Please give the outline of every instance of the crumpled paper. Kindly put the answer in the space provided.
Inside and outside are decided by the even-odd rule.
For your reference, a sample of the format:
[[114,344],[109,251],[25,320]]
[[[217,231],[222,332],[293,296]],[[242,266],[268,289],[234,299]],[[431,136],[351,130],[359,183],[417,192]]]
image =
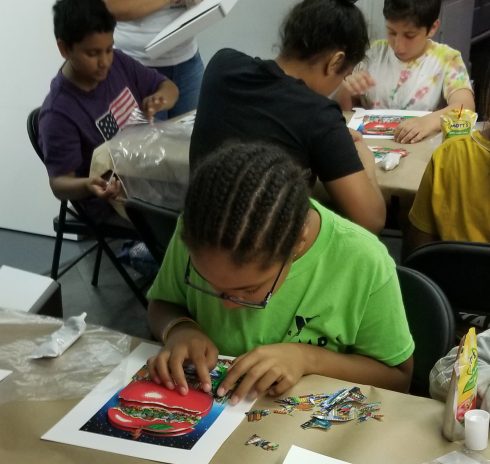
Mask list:
[[80,315],[71,317],[57,330],[50,335],[39,345],[29,357],[32,359],[47,358],[53,358],[61,355],[80,338],[86,328],[85,318],[88,314],[84,312]]

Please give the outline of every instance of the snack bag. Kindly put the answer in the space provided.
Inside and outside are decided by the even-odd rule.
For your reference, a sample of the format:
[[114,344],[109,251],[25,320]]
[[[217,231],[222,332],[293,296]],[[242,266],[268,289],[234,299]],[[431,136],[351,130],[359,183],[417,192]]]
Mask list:
[[443,428],[443,435],[450,441],[456,441],[464,438],[464,415],[466,411],[476,407],[477,393],[478,370],[477,357],[478,359],[477,346],[476,330],[472,327],[462,339],[458,351],[454,366],[448,395],[446,399]]
[[454,109],[441,116],[441,129],[443,137],[443,141],[447,139],[447,138],[465,135],[469,135],[473,129],[477,120],[478,115],[474,112],[468,109],[462,109]]

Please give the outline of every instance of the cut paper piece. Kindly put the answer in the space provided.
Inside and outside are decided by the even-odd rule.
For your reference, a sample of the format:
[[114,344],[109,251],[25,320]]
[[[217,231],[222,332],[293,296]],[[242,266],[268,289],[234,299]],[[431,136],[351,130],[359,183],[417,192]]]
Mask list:
[[10,370],[6,370],[0,369],[0,381],[4,380],[7,376],[8,376],[13,372]]
[[[142,343],[74,408],[44,435],[43,439],[160,462],[182,464],[191,462],[208,463],[225,440],[241,422],[253,403],[249,401],[243,401],[232,407],[225,400],[203,392],[199,389],[199,382],[191,369],[185,369],[190,391],[185,397],[150,381],[145,363],[148,358],[157,354],[160,346]],[[212,390],[216,391],[231,363],[231,359],[220,357],[217,367],[211,372]]]
[[402,121],[412,118],[424,116],[431,113],[426,111],[387,110],[365,110],[361,109],[356,111],[349,122],[348,127],[358,131],[366,138],[393,139],[395,130]]
[[375,158],[375,164],[385,161],[387,155],[391,153],[397,153],[401,157],[405,157],[409,154],[408,150],[401,148],[386,147],[378,146],[369,146],[369,149],[372,151]]
[[319,454],[309,450],[293,445],[292,445],[283,463],[284,464],[302,464],[306,463],[311,464],[350,464],[345,461],[343,461]]

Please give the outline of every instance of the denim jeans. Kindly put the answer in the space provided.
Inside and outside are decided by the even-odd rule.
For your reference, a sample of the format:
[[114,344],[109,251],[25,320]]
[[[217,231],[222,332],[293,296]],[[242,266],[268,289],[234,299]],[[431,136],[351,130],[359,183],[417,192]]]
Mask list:
[[179,90],[179,98],[175,106],[171,109],[167,111],[162,111],[156,114],[156,118],[163,120],[171,118],[195,109],[197,106],[204,68],[199,52],[197,52],[191,59],[174,66],[162,67],[157,67],[153,68],[173,81],[177,86]]

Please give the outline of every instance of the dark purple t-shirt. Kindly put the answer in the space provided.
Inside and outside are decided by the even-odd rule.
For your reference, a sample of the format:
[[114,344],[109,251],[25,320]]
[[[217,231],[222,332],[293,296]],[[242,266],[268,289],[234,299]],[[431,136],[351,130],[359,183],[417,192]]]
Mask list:
[[44,160],[49,176],[54,177],[74,172],[79,177],[88,176],[93,150],[105,141],[111,139],[126,122],[132,109],[141,106],[143,99],[156,91],[165,77],[154,70],[147,68],[118,50],[114,50],[114,60],[106,79],[93,90],[88,92],[80,89],[65,78],[60,70],[51,83],[50,92],[43,103],[39,118],[39,142],[44,155]]

